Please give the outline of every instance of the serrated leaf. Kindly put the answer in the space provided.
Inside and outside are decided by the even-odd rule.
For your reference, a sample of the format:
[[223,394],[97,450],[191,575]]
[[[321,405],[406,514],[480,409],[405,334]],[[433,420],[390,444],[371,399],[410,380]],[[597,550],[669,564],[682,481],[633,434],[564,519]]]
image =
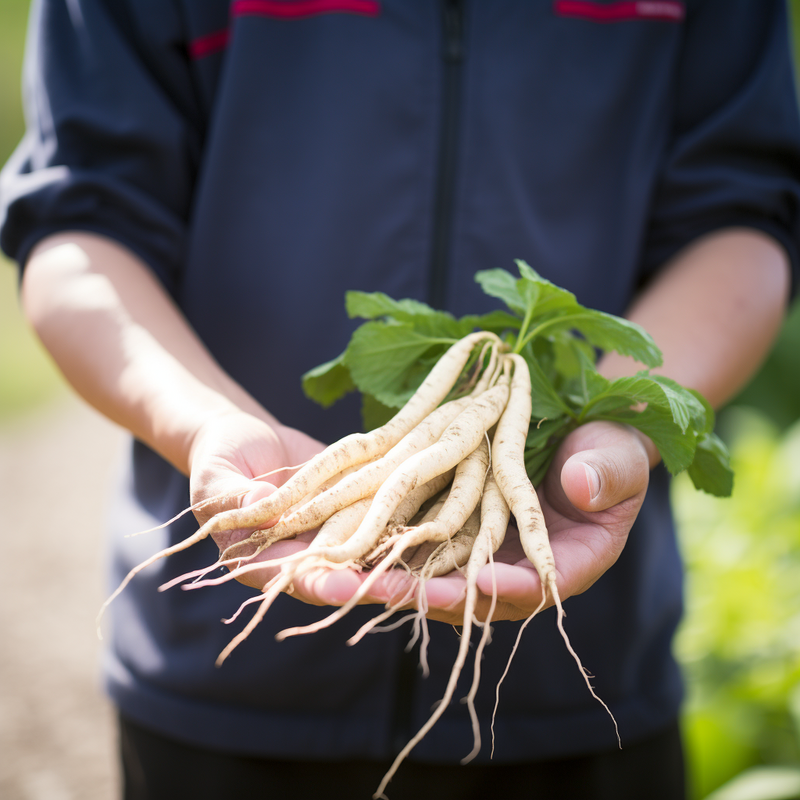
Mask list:
[[536,360],[526,359],[531,375],[531,388],[532,416],[534,420],[559,417],[565,414],[571,415],[571,410],[556,390],[552,383]]
[[596,354],[590,344],[583,339],[568,335],[555,336],[552,343],[554,359],[553,364],[558,373],[568,379],[580,376],[585,369],[588,362],[594,370]]
[[416,332],[423,335],[435,338],[446,338],[452,341],[462,338],[474,330],[469,319],[458,320],[451,316],[442,314],[438,315],[420,316],[411,321]]
[[695,424],[699,435],[712,433],[714,429],[716,417],[714,409],[705,397],[698,391],[691,389],[685,389],[690,392],[697,402],[704,410],[703,418],[704,424],[700,426],[699,417]]
[[733,488],[733,472],[730,466],[730,457],[727,449],[723,442],[714,433],[707,433],[699,439],[694,459],[688,470],[688,474],[696,488],[718,497],[727,497],[731,495]]
[[579,385],[581,401],[581,405],[585,406],[599,397],[610,391],[611,382],[603,376],[598,373],[595,366],[594,360],[584,353],[580,351],[576,351],[576,355],[580,366],[579,381],[576,381]]
[[412,299],[396,300],[380,292],[368,293],[351,291],[346,293],[346,309],[349,316],[370,319],[388,318],[395,321],[409,323],[420,333],[433,336],[446,336],[455,339],[460,338],[474,330],[470,319],[458,320],[450,313],[435,310],[424,303]]
[[348,291],[345,296],[345,306],[347,314],[351,318],[375,319],[386,316],[393,316],[404,322],[419,315],[433,315],[441,313],[424,303],[411,299],[396,300],[381,292],[372,292]]
[[555,437],[560,440],[567,432],[575,427],[573,420],[565,414],[557,417],[538,420],[532,420],[528,430],[525,446],[526,458],[547,445],[551,438]]
[[710,432],[713,427],[714,413],[710,405],[698,392],[688,389],[672,379],[662,375],[649,375],[650,379],[658,383],[664,390],[670,401],[670,405],[680,406],[689,415],[689,423],[697,434]]
[[302,377],[302,387],[306,396],[323,406],[327,408],[339,399],[356,388],[351,378],[349,370],[344,362],[344,352],[337,357],[306,372]]
[[596,371],[597,351],[616,351],[650,367],[660,364],[661,354],[650,336],[637,325],[615,316],[580,306],[574,294],[544,279],[524,261],[516,261],[519,278],[504,269],[484,270],[474,277],[487,294],[504,302],[509,309],[457,318],[414,300],[396,300],[382,293],[347,292],[347,313],[369,320],[357,329],[343,355],[306,373],[302,384],[309,396],[327,406],[356,386],[363,394],[362,412],[368,428],[382,423],[407,400],[448,345],[475,329],[491,330],[525,358],[531,372],[533,419],[545,421],[530,430],[526,450],[526,466],[540,479],[564,434],[577,424],[593,419],[606,419],[633,425],[652,438],[672,474],[688,469],[697,486],[718,495],[729,493],[731,475],[723,445],[713,436],[714,411],[701,396],[668,379],[646,373],[609,382]]
[[662,362],[661,353],[650,335],[639,326],[627,320],[600,311],[590,310],[579,306],[576,310],[550,317],[539,323],[534,332],[551,334],[559,330],[577,330],[594,347],[606,352],[615,351],[623,355],[629,356],[648,367],[658,367]]
[[465,319],[471,322],[472,328],[489,331],[501,335],[507,331],[512,330],[518,330],[522,323],[521,319],[505,311],[500,310],[496,310],[486,314]]
[[520,278],[517,282],[517,291],[520,296],[532,300],[535,317],[543,319],[557,313],[582,308],[573,293],[549,281],[541,276],[524,261],[519,259],[515,261],[520,273]]
[[534,283],[540,282],[543,283],[550,283],[543,278],[523,259],[515,259],[515,264],[517,267],[521,278],[528,280]]
[[697,442],[697,436],[690,430],[683,432],[675,422],[670,411],[663,408],[652,405],[639,412],[633,411],[622,411],[618,413],[605,415],[601,418],[631,425],[650,437],[658,449],[665,465],[671,474],[675,475],[687,469],[694,459]]
[[579,331],[591,346],[604,351],[615,351],[631,357],[651,368],[661,365],[662,360],[660,351],[650,335],[639,326],[625,319],[600,311],[587,308],[580,304],[573,293],[544,279],[522,260],[516,260],[521,276],[518,282],[516,294],[523,298],[535,297],[534,312],[529,332],[525,334],[526,338],[542,335],[552,336],[556,331]]
[[524,296],[519,293],[517,281],[512,274],[503,269],[492,269],[476,272],[475,279],[486,294],[501,300],[514,312],[522,316],[526,314],[527,306]]
[[407,400],[409,394],[408,379],[410,374],[414,372],[420,358],[434,346],[442,350],[451,342],[419,334],[411,324],[389,323],[371,321],[363,324],[355,331],[345,353],[345,363],[349,368],[353,382],[362,393],[373,395],[376,399],[388,406],[400,405]]
[[619,378],[609,383],[604,391],[599,392],[592,397],[590,407],[586,412],[587,418],[607,413],[626,404],[630,407],[642,403],[654,405],[669,411],[682,433],[692,426],[696,430],[705,428],[705,407],[697,401],[695,395],[672,380],[641,372],[634,376]]

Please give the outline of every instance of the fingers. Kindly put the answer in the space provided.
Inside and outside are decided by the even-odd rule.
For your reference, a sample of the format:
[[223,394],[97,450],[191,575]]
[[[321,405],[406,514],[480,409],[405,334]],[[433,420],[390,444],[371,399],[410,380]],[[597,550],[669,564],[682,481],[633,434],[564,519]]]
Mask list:
[[[194,492],[193,499],[199,494],[205,498],[201,500],[194,500],[194,510],[195,516],[201,525],[214,516],[227,511],[252,504],[275,491],[276,487],[272,484],[250,480],[235,473],[228,473],[205,484],[201,492]],[[211,537],[217,545],[221,553],[234,544],[246,538],[252,533],[252,529],[234,529],[212,533]]]
[[628,427],[611,423],[592,423],[577,430],[571,435],[567,451],[573,451],[562,464],[560,475],[562,488],[566,497],[576,508],[586,512],[593,512],[605,510],[644,493],[649,483],[650,458],[642,438],[634,431]]
[[232,473],[213,482],[213,496],[223,496],[226,501],[226,509],[215,507],[214,513],[231,508],[245,507],[257,502],[275,491],[276,485],[263,481],[255,481],[239,475]]
[[325,568],[318,568],[298,576],[294,581],[292,595],[303,602],[314,605],[331,606],[342,606],[355,594],[361,583],[359,574],[351,570],[337,570]]
[[[355,595],[370,572],[361,572],[351,568],[318,567],[299,574],[293,581],[292,595],[304,602],[316,605],[343,606]],[[404,570],[390,570],[387,574],[380,577],[373,585],[368,593],[360,600],[360,604],[390,604],[405,596],[414,585],[413,579]]]
[[272,494],[277,488],[274,484],[260,481],[242,481],[242,492],[246,488],[245,484],[252,487],[241,499],[240,507],[245,507],[253,504]]

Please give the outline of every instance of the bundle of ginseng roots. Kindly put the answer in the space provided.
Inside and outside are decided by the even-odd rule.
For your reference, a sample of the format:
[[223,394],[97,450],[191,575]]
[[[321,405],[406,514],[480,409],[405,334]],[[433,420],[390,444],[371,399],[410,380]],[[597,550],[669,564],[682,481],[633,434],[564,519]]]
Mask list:
[[[466,594],[459,651],[444,695],[428,720],[397,757],[374,796],[380,798],[399,765],[436,722],[450,702],[467,656],[479,596],[477,575],[501,545],[513,515],[522,548],[538,574],[542,588],[541,601],[531,617],[550,602],[556,607],[558,627],[592,694],[597,697],[565,633],[554,559],[538,497],[525,469],[524,450],[532,413],[530,371],[523,357],[510,352],[497,335],[483,330],[463,337],[446,351],[408,402],[386,424],[370,432],[348,435],[318,454],[269,496],[251,505],[218,513],[187,539],[152,556],[131,571],[106,605],[145,567],[219,532],[242,529],[255,530],[249,537],[230,545],[208,569],[175,579],[168,586],[226,567],[225,577],[205,580],[206,585],[236,578],[265,566],[254,558],[275,542],[319,529],[307,549],[266,563],[281,569],[248,604],[259,602],[255,615],[219,656],[220,664],[256,627],[274,600],[302,573],[321,568],[370,570],[357,592],[348,602],[314,625],[284,630],[278,638],[315,631],[334,622],[351,610],[389,569],[401,569],[412,578],[403,594],[350,640],[351,644],[399,608],[413,605],[424,615],[426,580],[459,569],[465,576]],[[475,656],[475,675],[467,701],[476,743],[465,762],[475,756],[481,744],[473,701],[477,689],[480,659],[489,634],[492,605]]]

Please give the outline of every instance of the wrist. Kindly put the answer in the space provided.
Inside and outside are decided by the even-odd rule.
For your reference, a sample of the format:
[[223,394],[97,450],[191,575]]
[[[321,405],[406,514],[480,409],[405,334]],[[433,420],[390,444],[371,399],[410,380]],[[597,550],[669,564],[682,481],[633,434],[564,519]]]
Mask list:
[[157,452],[184,475],[190,475],[196,451],[205,431],[211,428],[216,421],[230,415],[237,413],[238,409],[228,403],[221,397],[218,404],[209,400],[204,402],[194,398],[190,401],[179,396],[155,404],[144,417],[147,422],[144,430],[140,433],[131,425],[130,427],[134,435]]

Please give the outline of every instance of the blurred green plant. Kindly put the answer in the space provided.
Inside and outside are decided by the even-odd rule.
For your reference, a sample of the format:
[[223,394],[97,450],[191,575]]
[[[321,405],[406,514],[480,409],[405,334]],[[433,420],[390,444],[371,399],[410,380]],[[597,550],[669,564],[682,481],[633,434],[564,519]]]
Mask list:
[[34,335],[25,321],[18,302],[17,275],[13,266],[0,257],[0,424],[35,409],[56,396],[65,385],[63,380],[39,341]]
[[800,796],[800,768],[777,767],[754,767],[748,770],[708,796],[707,800],[792,800]]
[[[19,305],[17,295],[17,275],[14,267],[0,255],[0,423],[32,409],[51,398],[63,384],[50,360],[25,323]],[[1,0],[0,5],[0,166],[6,161],[23,135],[23,119],[21,103],[21,69],[29,0]]]
[[21,104],[21,66],[29,4],[29,0],[3,0],[0,4],[0,163],[4,163],[22,135],[23,127]]
[[687,565],[687,613],[675,646],[687,678],[688,698],[684,722],[693,799],[699,800],[748,769],[759,767],[712,796],[716,800],[793,800],[800,797],[800,558],[800,421],[782,434],[777,426],[756,410],[730,409],[725,426],[736,477],[732,497],[721,501],[696,491],[682,478],[675,481],[673,489],[681,545]]

